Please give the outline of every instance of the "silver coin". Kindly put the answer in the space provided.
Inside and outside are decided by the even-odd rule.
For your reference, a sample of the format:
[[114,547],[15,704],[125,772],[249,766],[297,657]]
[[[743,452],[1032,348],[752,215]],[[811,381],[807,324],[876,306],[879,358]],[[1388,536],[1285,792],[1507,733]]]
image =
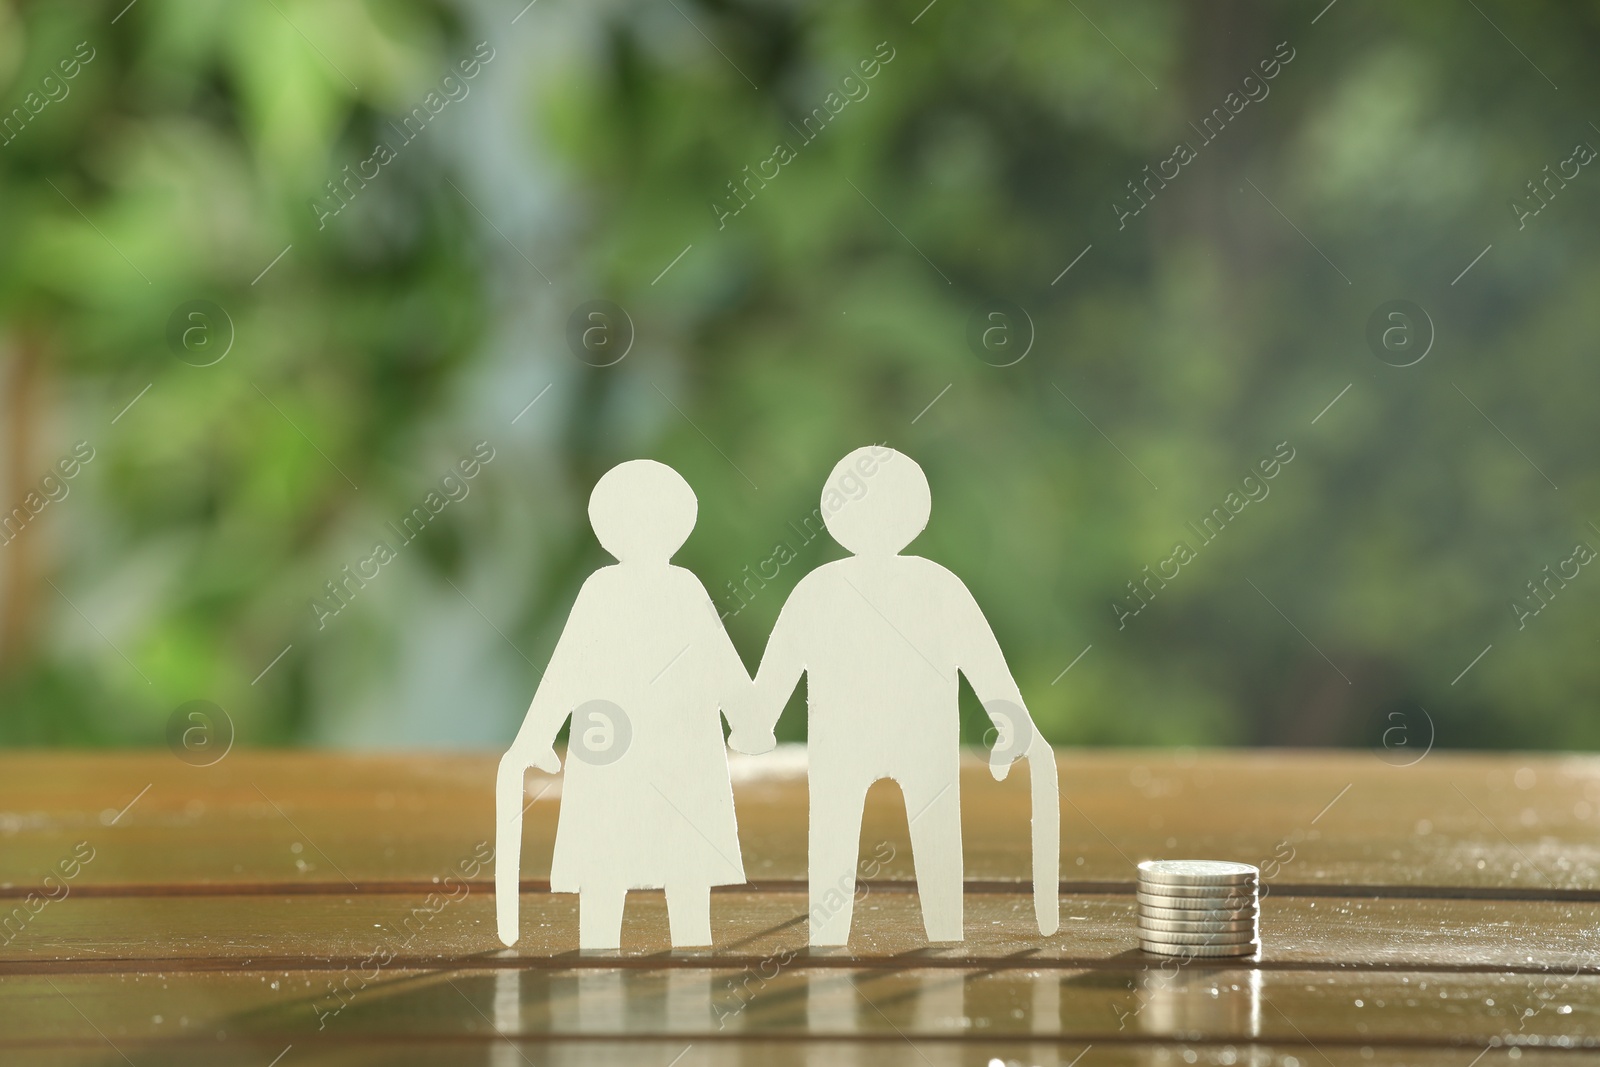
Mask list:
[[1152,896],[1259,896],[1262,887],[1252,881],[1243,881],[1237,885],[1199,886],[1183,886],[1167,881],[1149,881],[1139,878],[1138,884],[1133,887],[1140,893],[1148,893]]
[[1258,941],[1236,946],[1179,946],[1145,940],[1141,940],[1141,948],[1146,952],[1171,956],[1193,958],[1240,957],[1253,955],[1261,949]]
[[1243,906],[1236,908],[1171,908],[1142,904],[1138,905],[1137,913],[1140,918],[1152,918],[1173,921],[1234,921],[1255,920],[1258,916],[1258,910],[1253,906]]
[[1253,944],[1259,940],[1254,929],[1237,929],[1234,933],[1220,934],[1188,934],[1158,933],[1152,929],[1141,929],[1138,940],[1150,944],[1175,945],[1180,948],[1186,945],[1197,945],[1203,949],[1220,945],[1240,945]]
[[1256,884],[1259,879],[1259,869],[1251,865],[1226,861],[1168,860],[1148,860],[1138,864],[1138,876],[1141,883],[1154,883],[1164,885],[1204,886]]
[[1156,931],[1141,927],[1136,931],[1140,939],[1175,944],[1236,944],[1256,939],[1257,930],[1252,926],[1240,930],[1204,932]]
[[1254,933],[1257,929],[1257,924],[1254,918],[1239,920],[1174,920],[1157,918],[1141,914],[1138,919],[1138,925],[1142,936],[1146,932],[1197,933],[1224,933],[1247,932]]
[[1160,907],[1200,909],[1214,908],[1231,909],[1256,906],[1259,898],[1256,893],[1215,893],[1202,895],[1169,893],[1161,890],[1171,887],[1160,887],[1160,890],[1140,886],[1136,893],[1136,900],[1140,903]]
[[1172,886],[1139,886],[1134,892],[1134,900],[1151,902],[1159,907],[1254,907],[1261,899],[1260,893],[1163,893],[1163,889],[1170,889]]

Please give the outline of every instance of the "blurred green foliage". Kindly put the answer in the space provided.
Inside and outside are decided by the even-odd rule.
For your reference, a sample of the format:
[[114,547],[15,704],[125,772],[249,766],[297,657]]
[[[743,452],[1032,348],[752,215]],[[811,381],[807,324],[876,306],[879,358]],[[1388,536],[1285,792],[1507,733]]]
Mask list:
[[[583,518],[588,487],[613,462],[645,454],[677,466],[700,494],[701,522],[678,560],[702,576],[751,668],[789,588],[838,546],[802,533],[831,464],[856,445],[884,441],[921,461],[935,490],[932,524],[914,548],[960,573],[988,612],[1036,718],[1056,742],[1593,747],[1600,739],[1593,568],[1550,580],[1581,542],[1600,549],[1594,453],[1600,168],[1547,181],[1581,142],[1599,146],[1600,4],[1532,3],[1086,4],[538,3],[160,0],[74,4],[0,2],[0,507],[25,509],[0,551],[0,740],[15,744],[155,744],[179,703],[208,698],[229,709],[242,744],[497,745],[511,737],[582,577],[605,561]],[[1368,317],[1393,298],[1421,304],[1435,333],[1426,357],[1402,368],[1368,348]],[[625,308],[626,359],[595,367],[568,343],[574,308],[596,299]],[[94,451],[74,477],[25,502],[79,441]],[[483,441],[494,455],[471,480],[440,484]],[[382,539],[396,551],[371,580],[346,580]],[[974,350],[972,335],[1003,320],[1010,349]],[[408,544],[391,531],[420,506],[431,520]],[[176,308],[211,300],[226,317],[180,318],[170,342]],[[1211,544],[1192,528],[1217,507],[1230,520]],[[1270,480],[1244,481],[1284,447],[1294,455]],[[1150,582],[1181,540],[1195,557]],[[772,573],[777,542],[799,557]],[[797,703],[780,731],[804,735]]]

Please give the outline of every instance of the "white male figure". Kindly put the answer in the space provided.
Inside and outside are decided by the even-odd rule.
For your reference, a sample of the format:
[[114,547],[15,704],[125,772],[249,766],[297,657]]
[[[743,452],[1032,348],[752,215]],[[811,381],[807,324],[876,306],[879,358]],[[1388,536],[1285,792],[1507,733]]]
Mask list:
[[[931,502],[925,474],[913,460],[885,446],[857,449],[838,463],[824,488],[822,511],[829,533],[854,555],[818,568],[800,581],[781,611],[757,675],[758,722],[773,724],[803,672],[808,674],[809,880],[811,945],[836,947],[849,941],[864,796],[875,781],[889,777],[899,783],[905,803],[925,929],[930,942],[963,939],[963,869],[959,779],[958,671],[966,676],[1000,733],[989,760],[994,778],[1004,779],[1013,760],[1027,755],[1034,787],[1035,905],[1042,933],[1055,933],[1058,920],[1059,813],[1053,753],[1034,728],[996,639],[971,594],[955,574],[928,559],[899,554],[927,524]],[[733,747],[749,749],[735,736]]]

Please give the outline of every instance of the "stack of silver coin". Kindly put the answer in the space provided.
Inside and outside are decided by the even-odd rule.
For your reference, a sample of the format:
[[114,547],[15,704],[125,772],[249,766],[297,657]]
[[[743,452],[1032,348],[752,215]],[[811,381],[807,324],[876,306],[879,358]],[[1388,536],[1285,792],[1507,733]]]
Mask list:
[[1189,860],[1151,860],[1138,864],[1137,907],[1140,943],[1145,951],[1165,955],[1196,957],[1223,957],[1251,955],[1260,948],[1258,920],[1259,873],[1255,866],[1233,862]]

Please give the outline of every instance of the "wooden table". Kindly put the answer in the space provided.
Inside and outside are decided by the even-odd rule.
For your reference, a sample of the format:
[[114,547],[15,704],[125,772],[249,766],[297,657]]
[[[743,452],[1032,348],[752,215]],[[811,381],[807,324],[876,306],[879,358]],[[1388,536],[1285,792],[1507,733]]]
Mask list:
[[[714,950],[672,952],[660,893],[631,895],[621,956],[576,953],[576,898],[545,891],[560,783],[530,773],[524,847],[523,941],[508,951],[496,940],[490,865],[474,863],[493,839],[494,758],[237,753],[201,769],[167,755],[10,753],[0,765],[0,1065],[339,1064],[810,1064],[851,1065],[1040,1064],[1415,1064],[1466,1067],[1600,1061],[1600,760],[1587,757],[1431,755],[1401,767],[1369,753],[1093,751],[1062,754],[1062,931],[1038,937],[1029,898],[1027,772],[995,784],[975,760],[962,781],[968,880],[965,943],[931,948],[922,940],[903,811],[892,783],[874,787],[863,832],[863,859],[880,861],[862,891],[849,950],[807,951],[803,749],[734,762],[741,839],[751,884],[713,895]],[[1260,959],[1175,965],[1139,952],[1134,938],[1133,862],[1150,856],[1224,858],[1260,863],[1267,883]]]

